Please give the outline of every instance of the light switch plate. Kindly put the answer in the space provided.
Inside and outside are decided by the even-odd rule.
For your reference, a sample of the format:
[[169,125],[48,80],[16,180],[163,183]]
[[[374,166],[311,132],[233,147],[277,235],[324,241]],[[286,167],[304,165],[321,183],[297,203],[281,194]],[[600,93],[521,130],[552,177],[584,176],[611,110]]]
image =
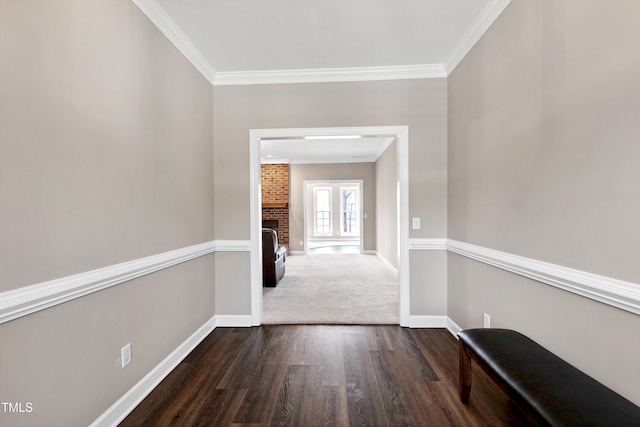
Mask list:
[[412,228],[415,229],[420,229],[420,217],[413,217],[412,220]]
[[126,344],[121,350],[121,354],[122,368],[126,367],[129,363],[131,363],[132,356],[131,351],[131,343]]

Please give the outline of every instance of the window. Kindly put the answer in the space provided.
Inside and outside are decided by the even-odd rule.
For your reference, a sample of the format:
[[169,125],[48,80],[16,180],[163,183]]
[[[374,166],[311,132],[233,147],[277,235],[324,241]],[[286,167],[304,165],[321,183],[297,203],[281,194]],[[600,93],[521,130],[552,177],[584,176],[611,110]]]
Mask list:
[[313,189],[314,197],[314,232],[315,236],[332,235],[332,223],[331,219],[332,215],[331,196],[331,187],[316,187]]
[[358,187],[340,187],[340,198],[341,208],[340,223],[341,221],[340,230],[340,234],[344,236],[355,236],[359,234],[358,219],[359,215],[358,198]]

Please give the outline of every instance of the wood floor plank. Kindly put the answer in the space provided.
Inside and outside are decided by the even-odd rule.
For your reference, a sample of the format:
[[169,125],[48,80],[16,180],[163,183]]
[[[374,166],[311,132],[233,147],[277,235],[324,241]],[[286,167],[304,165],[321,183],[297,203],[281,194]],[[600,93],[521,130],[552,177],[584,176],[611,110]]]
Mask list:
[[346,383],[344,357],[341,328],[326,326],[320,326],[315,328],[316,336],[316,349],[317,347],[316,362],[317,366],[315,382],[319,385],[324,386],[329,386],[346,387]]
[[488,427],[492,426],[472,408],[462,407],[462,403],[457,400],[450,400],[450,396],[448,392],[448,384],[441,382],[423,382],[417,386],[416,399],[423,403],[423,419],[426,425],[449,427],[463,426],[467,427]]
[[268,358],[270,347],[279,346],[280,340],[273,334],[278,332],[267,328],[259,328],[254,330],[250,330],[251,332],[238,347],[232,350],[229,354],[233,355],[229,368],[225,370],[224,375],[218,385],[218,389],[231,388],[241,389],[248,388],[255,381],[255,377],[260,375],[259,369],[263,367]]
[[212,391],[212,395],[208,405],[201,410],[198,416],[197,421],[194,425],[211,426],[223,426],[230,425],[235,417],[238,410],[243,401],[246,394],[246,390],[223,390],[217,389]]
[[181,363],[139,404],[133,413],[123,420],[120,426],[125,427],[134,427],[138,426],[142,427],[146,426],[157,425],[157,419],[161,417],[166,408],[175,400],[179,392],[186,382],[191,381],[192,375],[191,366],[186,363]]
[[398,371],[406,375],[406,380],[415,379],[426,381],[437,381],[439,378],[424,354],[416,343],[411,334],[407,333],[407,330],[399,327],[387,327],[386,329],[388,334],[393,337],[394,349],[395,347],[394,356],[391,360],[398,369]]
[[453,337],[449,331],[445,329],[430,329],[428,333],[421,333],[421,329],[412,329],[408,331],[414,340],[439,379],[443,381],[458,381],[458,344],[457,339]]
[[371,357],[371,352],[365,333],[347,333],[343,335],[344,358],[347,387],[347,399],[350,424],[363,426],[384,425],[390,425],[391,421],[388,416],[386,400],[390,396],[384,396],[375,374],[374,363]]
[[394,425],[401,426],[408,426],[415,425],[415,421],[407,409],[407,401],[404,394],[409,391],[405,389],[406,384],[402,384],[402,380],[397,374],[397,370],[393,368],[394,362],[395,352],[386,350],[371,352],[373,363],[373,372],[377,381],[380,395],[383,397],[384,407],[388,417]]
[[252,370],[252,375],[246,377],[251,380],[247,382],[247,394],[233,422],[250,423],[269,423],[274,418],[279,396],[288,367],[287,361],[289,344],[288,335],[293,329],[286,330],[268,327],[264,327],[264,334],[260,335],[261,344],[254,355],[245,359],[249,365],[236,365],[236,371]]
[[289,365],[281,388],[277,407],[273,421],[280,426],[296,426],[309,425],[304,423],[304,419],[308,417],[308,412],[313,412],[315,400],[317,399],[314,388],[318,388],[314,384],[315,368],[311,366],[301,365]]
[[315,365],[317,362],[317,330],[314,328],[310,328],[300,325],[296,325],[291,327],[292,336],[290,338],[290,346],[288,350],[288,363],[292,365]]
[[457,341],[447,330],[402,328],[396,325],[346,326],[342,325],[271,325],[252,328],[217,328],[127,416],[120,426],[225,426],[248,427],[285,426],[438,426],[468,427],[505,426],[528,427],[528,421],[480,369],[473,369],[474,384],[469,404],[460,403],[457,392]]
[[[321,399],[318,404],[318,408],[321,412],[317,419],[319,426],[330,427],[340,427],[349,426],[349,417],[346,390],[346,386],[336,387],[328,387],[322,386],[322,392]],[[312,423],[311,426],[316,423]]]

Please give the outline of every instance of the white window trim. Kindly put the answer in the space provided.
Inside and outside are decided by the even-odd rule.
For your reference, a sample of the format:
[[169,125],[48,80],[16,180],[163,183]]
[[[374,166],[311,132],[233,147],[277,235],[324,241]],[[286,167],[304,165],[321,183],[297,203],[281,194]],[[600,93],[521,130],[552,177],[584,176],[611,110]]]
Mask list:
[[[333,221],[332,188],[329,186],[323,186],[319,187],[313,187],[313,215],[314,225],[313,230],[314,236],[320,237],[323,236],[333,236]],[[318,233],[317,214],[317,192],[320,190],[327,190],[329,194],[329,231],[325,233]]]

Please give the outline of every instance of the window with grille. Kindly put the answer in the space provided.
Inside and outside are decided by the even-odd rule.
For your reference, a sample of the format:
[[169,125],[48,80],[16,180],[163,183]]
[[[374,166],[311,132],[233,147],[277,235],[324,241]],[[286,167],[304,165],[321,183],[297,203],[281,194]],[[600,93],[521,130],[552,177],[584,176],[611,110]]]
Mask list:
[[332,224],[331,187],[316,187],[314,190],[314,234],[317,236],[328,235],[332,235]]
[[344,236],[353,236],[359,234],[359,228],[358,223],[359,213],[358,200],[359,200],[357,187],[340,187],[340,200],[341,206],[340,223],[340,234]]

